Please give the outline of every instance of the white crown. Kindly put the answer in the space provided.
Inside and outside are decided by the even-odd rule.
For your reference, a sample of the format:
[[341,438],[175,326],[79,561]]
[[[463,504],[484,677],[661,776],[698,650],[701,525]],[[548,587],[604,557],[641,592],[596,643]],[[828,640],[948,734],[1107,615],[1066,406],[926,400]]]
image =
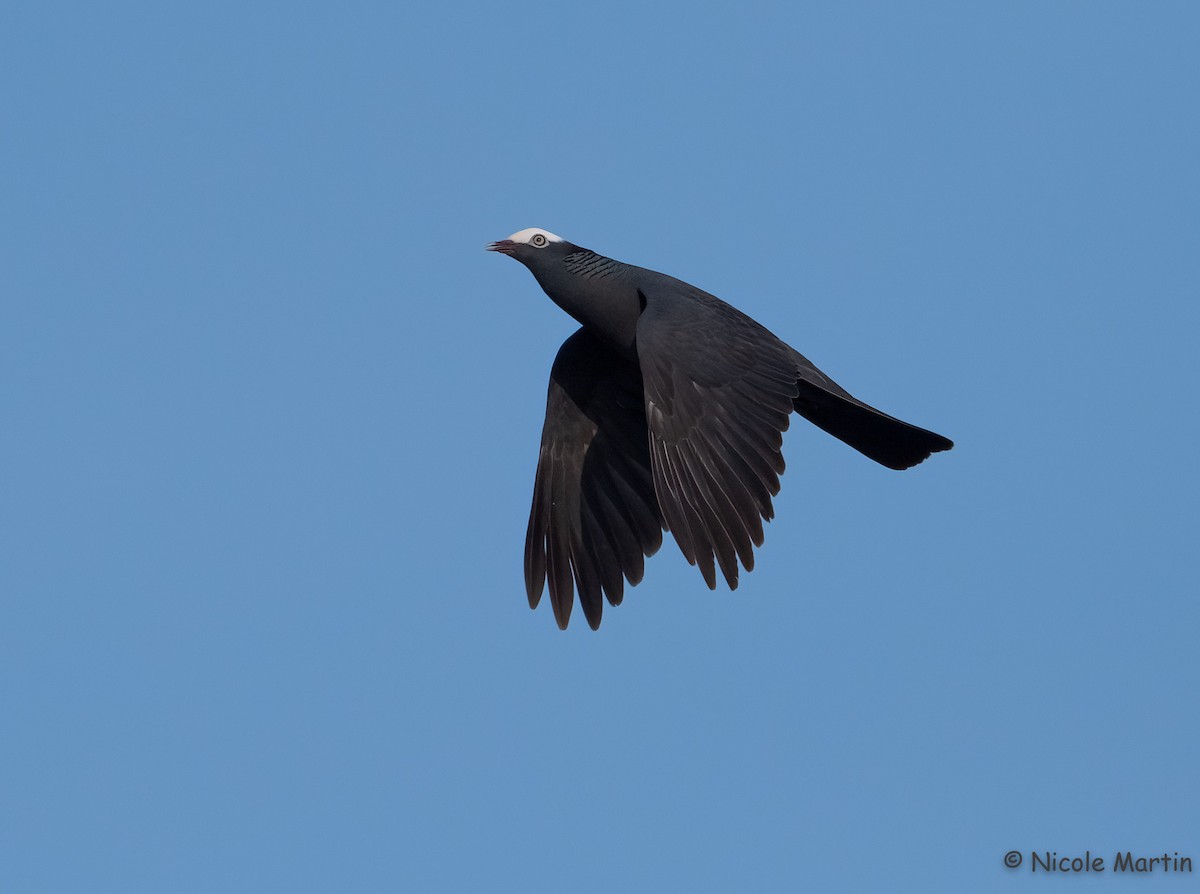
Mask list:
[[548,231],[538,228],[528,228],[519,231],[506,238],[513,243],[524,244],[529,243],[534,236],[539,234],[545,237],[548,242],[563,242],[562,238]]

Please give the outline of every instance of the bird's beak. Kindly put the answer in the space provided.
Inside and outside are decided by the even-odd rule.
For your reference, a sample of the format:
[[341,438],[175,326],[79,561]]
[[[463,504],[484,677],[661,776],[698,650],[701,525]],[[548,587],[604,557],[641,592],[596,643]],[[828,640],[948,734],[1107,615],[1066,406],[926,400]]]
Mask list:
[[485,246],[485,250],[498,252],[511,255],[516,247],[516,243],[508,239],[501,240],[489,243]]

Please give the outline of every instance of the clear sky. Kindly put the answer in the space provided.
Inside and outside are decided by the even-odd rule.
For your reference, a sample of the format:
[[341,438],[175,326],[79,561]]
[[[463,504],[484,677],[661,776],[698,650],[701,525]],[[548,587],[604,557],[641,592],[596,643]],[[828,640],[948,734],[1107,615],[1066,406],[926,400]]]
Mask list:
[[[6,9],[0,28],[0,884],[4,892],[475,891],[1016,891],[1030,886],[1029,851],[1200,855],[1196,335],[1200,321],[1200,13],[1194,3],[365,4],[40,2]],[[956,448],[905,474],[886,471],[797,418],[784,443],[789,468],[757,567],[736,593],[710,591],[669,542],[597,634],[526,608],[520,560],[551,360],[574,325],[512,260],[483,252],[484,243],[530,225],[695,283],[750,313],[871,404],[955,439]]]

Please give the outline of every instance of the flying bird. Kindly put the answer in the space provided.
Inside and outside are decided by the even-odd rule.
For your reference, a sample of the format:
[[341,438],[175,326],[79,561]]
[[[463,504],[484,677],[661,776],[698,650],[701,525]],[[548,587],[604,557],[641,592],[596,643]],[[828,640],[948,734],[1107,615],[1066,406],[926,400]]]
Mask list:
[[614,606],[622,602],[625,581],[636,586],[643,577],[645,559],[661,547],[663,529],[671,532],[687,561],[700,569],[709,589],[716,589],[718,568],[731,590],[738,586],[739,565],[754,570],[753,548],[763,544],[763,521],[773,519],[772,497],[778,493],[785,466],[780,447],[792,410],[883,466],[902,471],[953,445],[949,439],[887,415],[857,399],[760,324],[711,294],[667,275],[607,258],[536,227],[485,246],[522,262],[553,301],[582,325],[560,348],[552,367],[524,555],[525,579],[530,608],[536,608],[547,583],[556,623],[567,628],[577,590],[586,622],[598,629],[605,597]]

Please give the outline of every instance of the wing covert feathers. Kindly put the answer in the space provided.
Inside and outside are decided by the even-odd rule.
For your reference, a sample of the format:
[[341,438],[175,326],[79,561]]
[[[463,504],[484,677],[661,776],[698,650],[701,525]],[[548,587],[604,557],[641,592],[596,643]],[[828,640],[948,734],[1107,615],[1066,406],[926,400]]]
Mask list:
[[645,292],[646,308],[638,324],[638,354],[643,376],[655,489],[665,522],[688,562],[698,566],[708,586],[715,590],[717,569],[732,590],[738,586],[739,563],[748,571],[754,569],[753,547],[763,544],[763,521],[773,518],[771,498],[778,493],[785,465],[780,448],[798,390],[797,372],[786,345],[754,321],[714,297],[674,280],[668,290]]

